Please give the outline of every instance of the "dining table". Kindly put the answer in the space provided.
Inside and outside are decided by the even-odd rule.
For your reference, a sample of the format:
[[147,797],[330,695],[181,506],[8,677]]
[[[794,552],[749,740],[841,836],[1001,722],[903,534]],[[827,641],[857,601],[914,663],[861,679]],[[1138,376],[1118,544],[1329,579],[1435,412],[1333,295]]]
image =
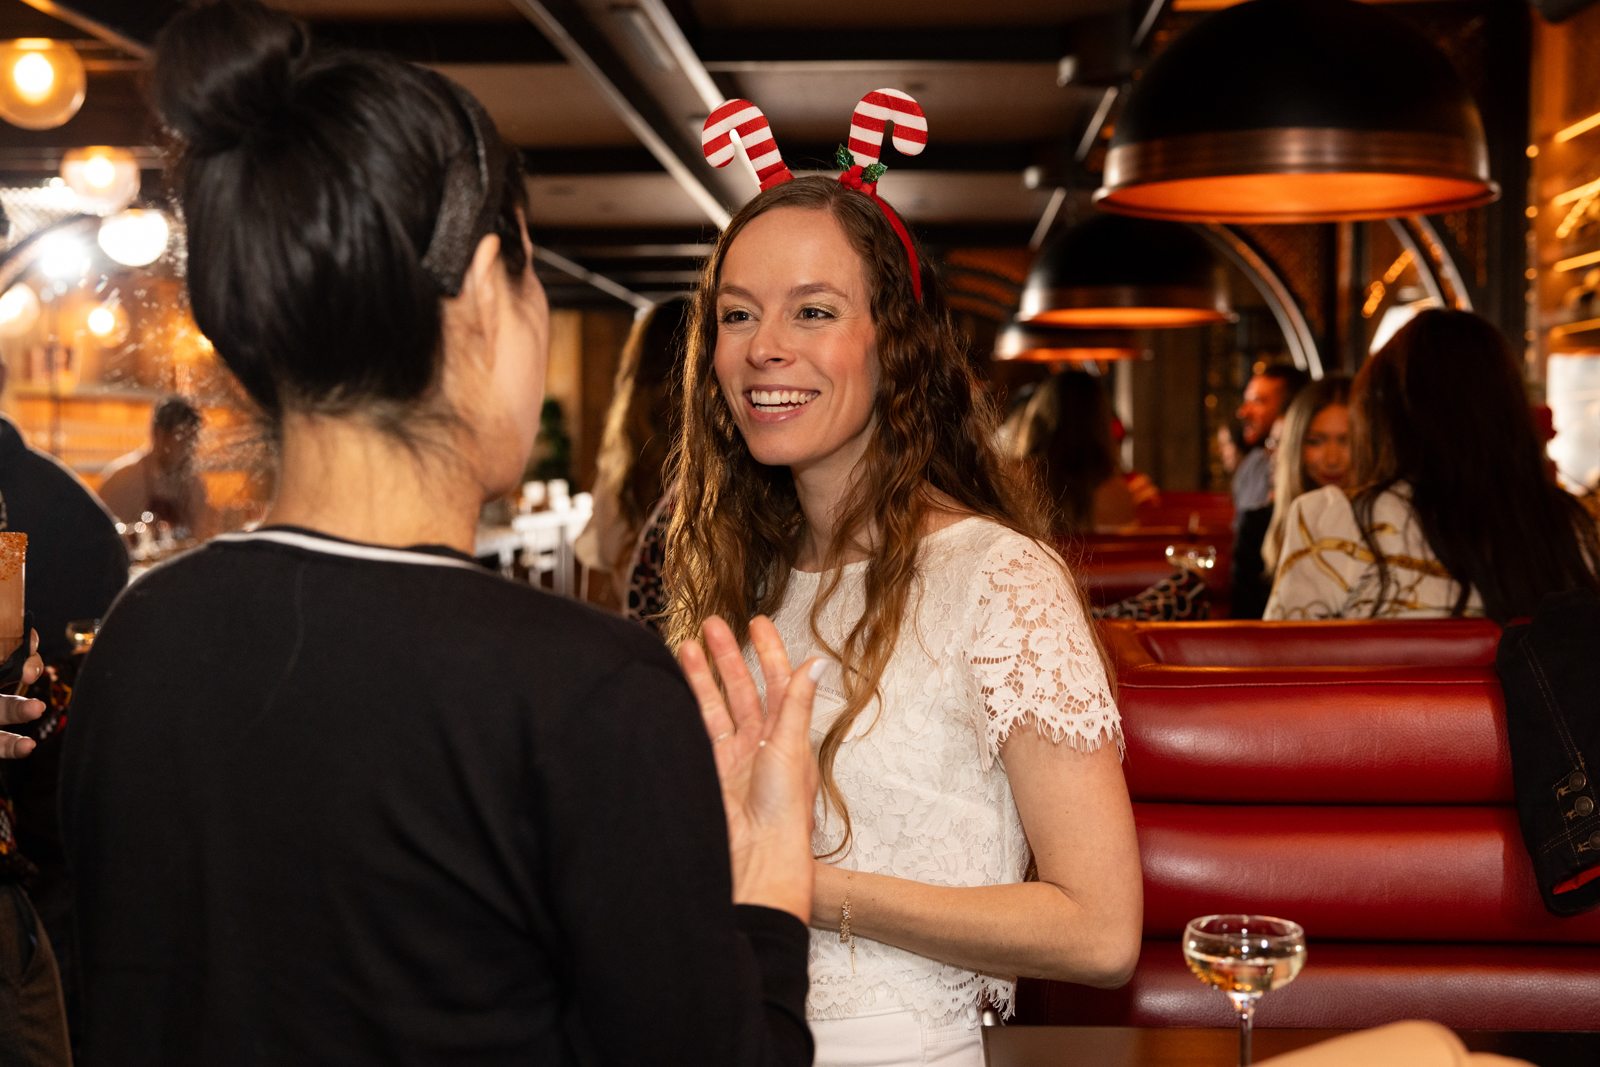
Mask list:
[[[1238,1055],[1238,1030],[1231,1028],[1163,1028],[1005,1025],[983,1027],[986,1067],[1235,1067]],[[1489,1052],[1526,1061],[1539,1067],[1592,1067],[1600,1063],[1600,1030],[1528,1031],[1457,1030],[1457,1034],[1470,1051]],[[1352,1031],[1341,1029],[1256,1028],[1253,1039],[1253,1056],[1255,1063]],[[1600,1020],[1573,1020],[1598,1025]]]

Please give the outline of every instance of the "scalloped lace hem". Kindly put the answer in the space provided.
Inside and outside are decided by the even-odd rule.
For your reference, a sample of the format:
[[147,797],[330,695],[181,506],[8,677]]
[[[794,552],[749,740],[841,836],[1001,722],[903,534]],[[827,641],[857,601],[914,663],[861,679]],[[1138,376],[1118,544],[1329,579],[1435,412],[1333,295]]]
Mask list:
[[924,1025],[934,1028],[977,1026],[981,1007],[985,1002],[1007,1020],[1014,1014],[1015,981],[969,972],[966,979],[955,986],[938,976],[896,975],[893,984],[880,980],[865,988],[857,981],[832,979],[826,976],[813,976],[807,1003],[807,1017],[811,1019],[838,1019],[877,1014],[892,1010],[905,1010],[916,1014]]

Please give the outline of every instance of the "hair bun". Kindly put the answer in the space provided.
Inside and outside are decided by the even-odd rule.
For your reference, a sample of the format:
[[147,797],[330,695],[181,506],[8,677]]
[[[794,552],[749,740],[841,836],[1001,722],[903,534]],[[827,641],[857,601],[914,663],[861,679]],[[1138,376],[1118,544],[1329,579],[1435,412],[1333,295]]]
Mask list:
[[296,73],[310,50],[310,35],[304,24],[291,16],[269,9],[254,0],[220,0],[180,12],[163,28],[155,44],[156,56],[150,84],[154,106],[166,125],[200,153],[223,151],[242,142],[251,132],[281,116],[288,106]]

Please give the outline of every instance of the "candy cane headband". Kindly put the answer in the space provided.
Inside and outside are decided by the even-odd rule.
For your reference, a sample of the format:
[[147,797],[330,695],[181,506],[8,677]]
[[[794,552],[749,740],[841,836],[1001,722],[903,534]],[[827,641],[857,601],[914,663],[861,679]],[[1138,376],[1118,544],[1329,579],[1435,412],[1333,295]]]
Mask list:
[[[909,232],[894,209],[877,194],[877,184],[887,167],[879,161],[885,132],[893,122],[891,141],[903,155],[919,155],[927,144],[927,122],[923,111],[913,98],[899,90],[884,88],[868,93],[854,108],[848,146],[840,146],[835,163],[842,169],[838,181],[874,200],[906,249],[915,297],[920,304],[922,295],[919,261]],[[711,166],[721,168],[735,157],[731,134],[738,133],[763,190],[793,179],[778,150],[766,118],[757,106],[745,99],[733,99],[719,106],[705,121],[702,134],[703,151]]]

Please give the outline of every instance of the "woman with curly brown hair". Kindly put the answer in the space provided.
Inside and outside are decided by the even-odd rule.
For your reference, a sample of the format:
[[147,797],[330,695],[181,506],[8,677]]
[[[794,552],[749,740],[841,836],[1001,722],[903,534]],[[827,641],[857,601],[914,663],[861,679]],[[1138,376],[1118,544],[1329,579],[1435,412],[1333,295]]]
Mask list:
[[776,183],[742,208],[722,235],[703,274],[686,364],[678,501],[667,554],[671,641],[690,642],[710,615],[732,620],[752,666],[825,656],[811,729],[826,795],[818,804],[808,1012],[820,1064],[982,1064],[978,1019],[984,1002],[1007,1012],[1019,974],[1114,988],[1128,979],[1138,952],[1142,907],[1137,843],[1120,762],[1120,722],[1107,672],[1070,574],[1047,542],[1046,509],[1036,486],[1013,479],[991,444],[996,416],[973,375],[937,282],[898,218],[849,172],[838,182],[815,176]]

